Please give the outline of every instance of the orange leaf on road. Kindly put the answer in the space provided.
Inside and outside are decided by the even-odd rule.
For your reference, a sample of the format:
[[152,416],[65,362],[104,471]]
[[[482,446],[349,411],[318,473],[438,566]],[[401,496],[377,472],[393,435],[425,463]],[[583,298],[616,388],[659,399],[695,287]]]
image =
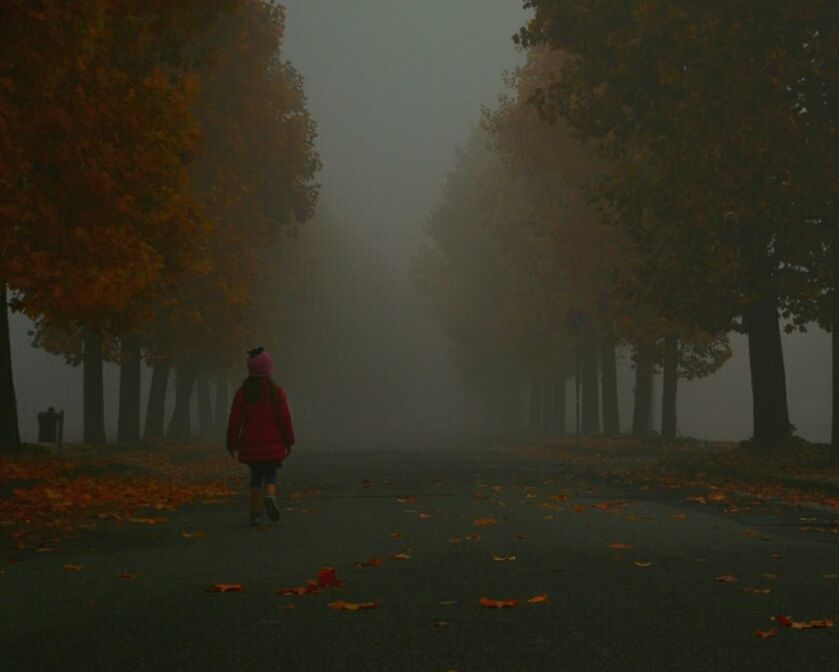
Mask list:
[[377,604],[373,602],[356,603],[339,600],[328,603],[328,608],[335,610],[341,610],[356,611],[362,609],[376,608]]
[[755,632],[755,636],[762,639],[766,639],[774,637],[778,634],[778,627],[774,627],[769,630],[763,630],[757,629]]
[[368,567],[377,567],[381,565],[381,562],[379,558],[372,558],[366,561],[361,561],[354,563],[354,566],[359,568]]
[[497,520],[493,518],[478,518],[473,521],[474,526],[482,527],[493,526],[497,524]]
[[495,600],[483,597],[479,601],[481,606],[488,608],[510,608],[518,605],[519,601],[514,599],[508,600]]
[[65,564],[64,566],[64,570],[68,572],[75,572],[79,571],[83,569],[83,565],[71,564]]
[[536,604],[543,603],[548,601],[548,594],[540,594],[532,597],[526,601],[531,604]]
[[209,589],[209,592],[225,593],[226,592],[244,592],[244,587],[240,584],[212,584]]

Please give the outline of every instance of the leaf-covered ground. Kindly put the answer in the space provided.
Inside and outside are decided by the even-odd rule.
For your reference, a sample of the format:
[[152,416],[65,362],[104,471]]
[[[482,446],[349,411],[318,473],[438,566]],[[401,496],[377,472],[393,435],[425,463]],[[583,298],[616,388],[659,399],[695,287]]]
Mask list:
[[281,520],[275,524],[247,525],[244,472],[234,462],[199,447],[110,457],[92,456],[69,461],[31,457],[2,463],[4,498],[0,503],[5,543],[0,570],[0,645],[13,670],[381,670],[746,670],[828,670],[839,655],[836,620],[839,615],[839,535],[808,531],[839,527],[839,512],[827,502],[811,506],[715,481],[661,482],[649,469],[661,460],[627,456],[628,465],[572,447],[532,448],[421,444],[378,448],[300,448],[280,473]]

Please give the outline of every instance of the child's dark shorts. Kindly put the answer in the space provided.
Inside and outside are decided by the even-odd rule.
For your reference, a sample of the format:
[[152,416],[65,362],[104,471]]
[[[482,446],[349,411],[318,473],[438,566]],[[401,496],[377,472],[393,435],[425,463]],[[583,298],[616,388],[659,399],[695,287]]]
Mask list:
[[261,461],[248,464],[250,471],[250,487],[260,487],[264,485],[275,484],[276,482],[277,469],[281,467],[281,463],[277,461]]

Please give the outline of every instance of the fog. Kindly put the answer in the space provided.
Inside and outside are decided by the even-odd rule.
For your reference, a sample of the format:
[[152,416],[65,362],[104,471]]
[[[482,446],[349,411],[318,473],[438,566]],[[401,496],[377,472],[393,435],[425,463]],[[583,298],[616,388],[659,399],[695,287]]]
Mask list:
[[[457,147],[479,119],[481,106],[493,104],[503,87],[503,73],[523,61],[509,38],[526,19],[519,0],[354,0],[287,0],[286,55],[304,76],[309,108],[318,124],[318,148],[323,164],[320,210],[310,234],[325,245],[321,283],[313,289],[310,318],[300,322],[308,354],[293,351],[294,338],[275,356],[277,381],[285,387],[298,422],[301,443],[313,436],[383,439],[458,433],[472,429],[472,411],[447,352],[446,340],[413,291],[408,265],[422,239],[423,223],[435,203]],[[745,439],[751,432],[750,380],[744,338],[732,334],[734,357],[714,376],[698,382],[679,381],[679,424],[681,435],[717,439]],[[50,405],[67,411],[66,435],[69,440],[81,439],[81,370],[68,367],[62,359],[31,348],[27,333],[32,324],[18,314],[11,318],[14,374],[23,441],[36,440],[36,413]],[[810,333],[784,336],[791,419],[801,437],[826,442],[830,427],[830,345],[828,336],[814,327]],[[622,352],[619,373],[622,429],[629,427],[633,383],[628,355]],[[107,436],[115,438],[118,370],[114,364],[105,365]],[[527,403],[518,390],[510,390],[512,405]],[[144,402],[149,376],[145,371]],[[266,333],[264,343],[276,342]]]

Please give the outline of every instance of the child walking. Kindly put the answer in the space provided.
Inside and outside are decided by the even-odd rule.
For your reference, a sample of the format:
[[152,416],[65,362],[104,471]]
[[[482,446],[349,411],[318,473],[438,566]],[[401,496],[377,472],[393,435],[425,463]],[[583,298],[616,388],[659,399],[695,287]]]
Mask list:
[[269,520],[276,521],[280,518],[276,497],[276,473],[283,460],[287,458],[295,441],[291,417],[284,391],[271,379],[273,364],[270,355],[261,347],[248,352],[247,366],[249,375],[235,394],[229,416],[226,445],[230,454],[250,467],[250,523],[255,524],[260,522],[263,505]]

